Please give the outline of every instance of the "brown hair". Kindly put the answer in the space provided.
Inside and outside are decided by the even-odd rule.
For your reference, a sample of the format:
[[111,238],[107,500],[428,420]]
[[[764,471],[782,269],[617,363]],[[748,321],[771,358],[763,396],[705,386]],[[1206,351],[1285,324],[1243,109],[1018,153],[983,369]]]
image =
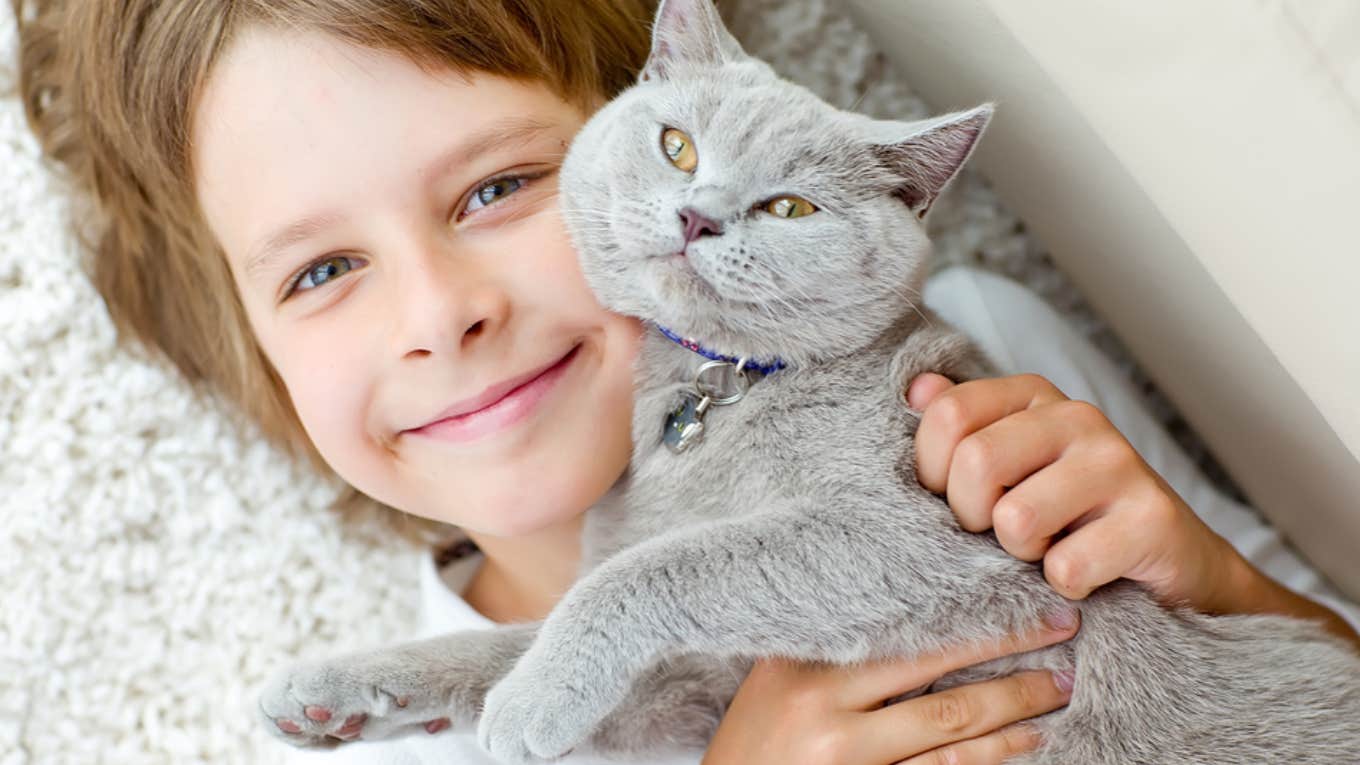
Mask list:
[[[190,382],[235,404],[269,439],[320,468],[325,465],[303,431],[283,385],[251,333],[225,258],[203,219],[195,197],[190,152],[190,121],[207,73],[240,28],[254,23],[326,32],[362,46],[400,53],[427,67],[482,72],[545,84],[561,98],[584,107],[601,96],[610,96],[633,81],[646,56],[652,0],[117,0],[12,0],[20,34],[20,87],[29,122],[48,155],[64,166],[77,191],[93,203],[94,225],[86,230],[91,276],[122,338],[132,338],[165,355]],[[388,513],[409,522],[399,527],[406,537],[427,540],[438,525],[423,524],[404,514]],[[360,507],[353,492],[344,504]]]

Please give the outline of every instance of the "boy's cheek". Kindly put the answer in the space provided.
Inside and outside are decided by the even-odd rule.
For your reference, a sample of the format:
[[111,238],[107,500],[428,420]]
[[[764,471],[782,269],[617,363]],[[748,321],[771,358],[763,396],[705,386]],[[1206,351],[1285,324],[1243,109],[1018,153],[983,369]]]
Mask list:
[[346,415],[353,410],[344,402],[330,399],[319,393],[300,392],[295,403],[295,408],[309,439],[328,466],[344,480],[370,496],[382,499],[373,493],[378,487],[372,485],[376,477],[373,458],[365,453],[373,449],[355,434],[363,432],[355,420]]

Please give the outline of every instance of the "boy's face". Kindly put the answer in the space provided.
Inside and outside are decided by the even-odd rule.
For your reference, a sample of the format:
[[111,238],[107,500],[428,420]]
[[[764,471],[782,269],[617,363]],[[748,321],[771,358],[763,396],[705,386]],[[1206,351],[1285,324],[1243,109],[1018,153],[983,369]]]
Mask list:
[[425,72],[404,57],[360,48],[326,37],[248,29],[213,70],[194,118],[195,181],[206,218],[225,250],[253,329],[284,382],[308,434],[331,467],[360,490],[395,507],[492,536],[517,536],[574,518],[615,482],[628,460],[633,360],[641,330],[637,323],[602,310],[583,281],[556,206],[557,169],[568,142],[587,117],[543,87],[488,76]]

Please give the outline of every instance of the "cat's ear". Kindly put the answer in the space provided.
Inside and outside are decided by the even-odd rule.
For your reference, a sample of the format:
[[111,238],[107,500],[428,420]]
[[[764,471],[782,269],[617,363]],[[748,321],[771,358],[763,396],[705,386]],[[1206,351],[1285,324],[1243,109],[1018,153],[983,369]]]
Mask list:
[[895,133],[895,139],[876,144],[874,150],[889,169],[901,179],[896,193],[918,218],[924,218],[935,200],[957,174],[971,154],[994,112],[993,104],[985,104],[974,109],[950,114],[920,122],[906,123],[876,122],[874,131],[880,141]]
[[651,53],[639,76],[639,80],[667,79],[678,65],[706,65],[715,66],[747,57],[739,43],[727,30],[712,0],[661,0],[653,27]]

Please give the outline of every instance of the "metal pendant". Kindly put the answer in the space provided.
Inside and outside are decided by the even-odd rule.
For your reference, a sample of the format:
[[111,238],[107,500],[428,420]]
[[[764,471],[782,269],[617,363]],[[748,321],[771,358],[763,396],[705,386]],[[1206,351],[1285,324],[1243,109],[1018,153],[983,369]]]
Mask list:
[[736,363],[721,361],[710,361],[702,365],[696,373],[692,391],[683,391],[682,402],[667,417],[663,432],[663,442],[673,453],[680,454],[702,438],[705,429],[704,418],[711,406],[724,406],[733,404],[743,399],[749,390],[751,381],[745,368],[746,361],[742,359]]
[[703,419],[712,401],[708,396],[701,397],[689,392],[684,392],[681,404],[667,416],[663,432],[663,443],[674,453],[679,454],[701,439],[704,431]]

